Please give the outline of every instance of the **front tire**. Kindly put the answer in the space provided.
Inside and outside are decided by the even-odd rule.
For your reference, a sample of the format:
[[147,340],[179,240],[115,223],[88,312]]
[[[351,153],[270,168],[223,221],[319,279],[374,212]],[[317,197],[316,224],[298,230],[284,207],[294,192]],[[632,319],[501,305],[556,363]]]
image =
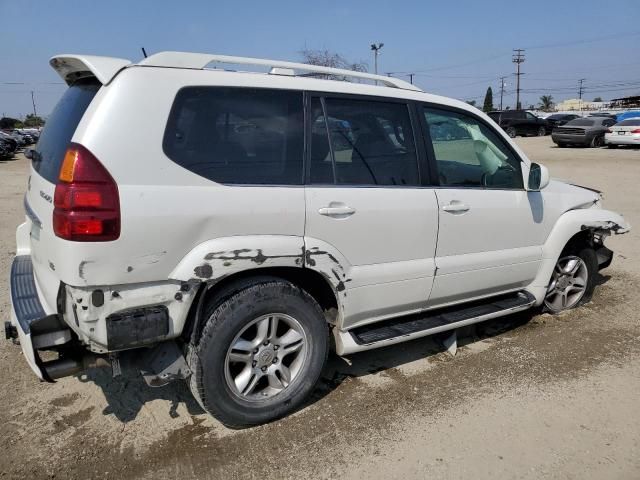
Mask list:
[[193,374],[190,382],[191,390],[204,409],[228,427],[241,428],[268,422],[292,412],[307,398],[317,383],[327,358],[329,346],[328,326],[319,305],[309,294],[288,281],[275,279],[241,289],[221,303],[213,301],[205,308],[204,316],[207,320],[193,353],[189,357]]
[[595,287],[595,279],[598,269],[597,255],[591,247],[584,247],[579,249],[568,249],[563,252],[557,262],[545,294],[544,307],[547,312],[556,313],[574,308],[590,301]]
[[537,136],[539,136],[541,137],[546,135],[546,131],[545,127],[539,127],[537,131]]
[[508,127],[505,131],[510,138],[514,138],[517,136],[517,132],[515,128],[513,127]]

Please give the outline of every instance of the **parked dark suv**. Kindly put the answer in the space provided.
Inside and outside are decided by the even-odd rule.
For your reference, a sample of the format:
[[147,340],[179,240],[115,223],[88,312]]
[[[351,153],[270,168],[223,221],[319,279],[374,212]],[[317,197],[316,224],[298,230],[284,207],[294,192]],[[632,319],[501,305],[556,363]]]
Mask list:
[[574,119],[579,118],[579,115],[573,114],[553,114],[546,118],[548,123],[549,129],[553,130],[554,127],[561,126]]
[[548,122],[544,119],[537,117],[531,113],[523,110],[506,110],[504,111],[494,111],[488,113],[489,117],[497,123],[512,139],[518,135],[534,135],[543,136],[550,133]]

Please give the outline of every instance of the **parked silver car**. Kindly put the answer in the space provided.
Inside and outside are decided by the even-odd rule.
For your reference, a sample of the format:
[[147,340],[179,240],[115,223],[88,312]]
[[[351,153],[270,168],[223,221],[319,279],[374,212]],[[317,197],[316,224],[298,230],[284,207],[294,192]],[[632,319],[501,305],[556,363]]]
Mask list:
[[604,145],[604,137],[607,129],[615,124],[615,119],[608,117],[590,117],[588,118],[579,118],[571,121],[562,126],[554,128],[552,132],[552,140],[560,147],[565,147],[568,145],[576,145],[594,147],[600,147]]

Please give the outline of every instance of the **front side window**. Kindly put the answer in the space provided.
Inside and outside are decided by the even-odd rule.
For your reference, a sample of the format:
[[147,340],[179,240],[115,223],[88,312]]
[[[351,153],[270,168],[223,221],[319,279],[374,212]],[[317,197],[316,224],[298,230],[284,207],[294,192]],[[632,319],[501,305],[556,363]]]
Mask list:
[[303,151],[304,145],[303,124],[303,101],[302,92],[248,88],[206,87],[186,87],[179,91],[172,108],[163,141],[163,148],[169,158],[190,171],[215,182],[228,184],[299,185],[303,183]]
[[418,165],[415,145],[408,108],[407,104],[360,100],[327,98],[324,102],[324,110],[320,99],[313,99],[311,107],[311,182],[345,185],[412,186],[419,185]]
[[469,187],[513,189],[523,188],[523,182],[520,161],[497,135],[483,123],[469,115],[456,112],[425,107],[423,111],[429,130],[437,167],[440,185],[451,187]]

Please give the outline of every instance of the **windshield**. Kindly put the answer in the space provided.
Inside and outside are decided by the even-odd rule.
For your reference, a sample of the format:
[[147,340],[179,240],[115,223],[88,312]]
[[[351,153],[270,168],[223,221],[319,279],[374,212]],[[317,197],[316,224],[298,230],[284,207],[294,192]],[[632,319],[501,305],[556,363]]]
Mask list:
[[94,79],[89,81],[85,80],[74,84],[68,88],[49,117],[46,123],[35,149],[32,161],[33,169],[51,183],[56,183],[63,158],[70,141],[82,117],[101,85]]
[[579,118],[581,119],[574,119],[564,125],[566,126],[592,126],[595,124],[594,120],[585,119]]

